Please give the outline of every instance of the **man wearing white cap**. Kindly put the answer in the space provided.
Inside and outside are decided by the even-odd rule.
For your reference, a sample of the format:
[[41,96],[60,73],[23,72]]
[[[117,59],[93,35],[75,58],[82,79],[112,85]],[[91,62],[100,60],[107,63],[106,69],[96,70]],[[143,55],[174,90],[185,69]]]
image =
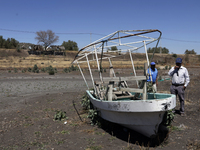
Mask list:
[[148,74],[150,74],[148,79],[147,82],[151,82],[152,84],[153,92],[157,93],[155,92],[157,92],[158,81],[157,80],[158,72],[156,68],[155,67],[156,63],[155,62],[151,62],[150,72],[149,69],[147,70]]
[[186,115],[183,113],[185,112],[184,109],[184,93],[186,88],[190,81],[190,80],[189,76],[188,71],[185,67],[181,66],[182,64],[182,60],[181,58],[177,58],[176,61],[176,66],[173,67],[169,70],[168,75],[170,75],[172,78],[172,84],[170,88],[171,94],[175,94],[176,96],[178,95],[180,103],[180,112],[181,116],[182,116]]

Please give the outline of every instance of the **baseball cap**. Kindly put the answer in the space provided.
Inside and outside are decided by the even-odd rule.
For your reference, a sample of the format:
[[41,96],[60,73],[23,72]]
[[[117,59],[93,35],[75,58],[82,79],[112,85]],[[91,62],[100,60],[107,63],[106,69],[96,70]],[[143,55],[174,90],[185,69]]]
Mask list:
[[155,62],[151,62],[151,65],[155,65],[156,63]]
[[182,59],[181,58],[177,58],[176,61],[176,63],[182,63]]

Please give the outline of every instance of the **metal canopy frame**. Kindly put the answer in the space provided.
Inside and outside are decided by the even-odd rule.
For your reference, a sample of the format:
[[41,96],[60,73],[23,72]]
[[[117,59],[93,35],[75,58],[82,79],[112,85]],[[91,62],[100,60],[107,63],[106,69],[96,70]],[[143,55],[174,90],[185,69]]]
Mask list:
[[[91,61],[96,61],[97,67],[102,85],[103,85],[104,81],[102,75],[102,61],[104,60],[108,60],[110,65],[111,71],[113,75],[113,77],[117,77],[114,71],[111,59],[116,57],[120,57],[128,53],[130,54],[130,59],[135,78],[137,76],[136,71],[134,65],[134,61],[132,57],[133,52],[137,52],[141,49],[143,49],[143,54],[145,51],[146,57],[146,59],[148,68],[150,67],[150,63],[148,62],[152,61],[154,55],[154,51],[150,61],[149,60],[147,52],[147,45],[157,41],[155,48],[156,47],[157,48],[160,39],[162,34],[160,30],[154,29],[150,29],[148,30],[122,30],[114,32],[86,46],[79,50],[77,54],[72,63],[73,64],[77,64],[88,89],[90,88],[88,84],[80,66],[80,64],[85,63],[87,63],[90,74],[93,87],[94,91],[95,89],[95,94],[98,98],[101,97],[99,92],[96,87],[90,64]],[[116,51],[112,51],[111,48],[115,45],[119,51],[120,49],[120,55],[115,55]],[[139,87],[137,80],[136,80],[138,87]]]

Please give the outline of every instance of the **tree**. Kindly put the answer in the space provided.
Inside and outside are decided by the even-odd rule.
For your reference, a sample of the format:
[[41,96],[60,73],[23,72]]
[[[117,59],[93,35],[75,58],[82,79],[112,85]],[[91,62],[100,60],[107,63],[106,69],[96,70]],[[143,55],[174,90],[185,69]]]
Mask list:
[[41,43],[42,43],[43,47],[44,45],[45,50],[47,50],[45,49],[53,43],[57,42],[59,39],[59,37],[55,35],[56,34],[51,31],[53,30],[48,30],[46,31],[42,31],[36,32],[37,36],[36,35],[35,39],[38,40],[38,44]]
[[7,40],[3,39],[3,36],[0,36],[0,48],[9,48],[7,49],[16,48],[18,46],[19,42],[13,38],[8,38]]
[[69,40],[66,42],[67,41],[63,41],[62,46],[66,47],[65,48],[65,50],[76,51],[78,51],[78,46],[76,42]]
[[195,54],[196,56],[196,51],[195,53],[194,49],[190,50],[186,49],[185,54]]
[[116,46],[112,46],[111,49],[111,51],[117,51],[118,50]]
[[165,47],[156,47],[158,48],[154,47],[152,48],[148,48],[147,52],[149,53],[153,53],[155,50],[155,53],[160,53],[161,50],[161,53],[165,53],[168,54],[169,52],[169,50]]

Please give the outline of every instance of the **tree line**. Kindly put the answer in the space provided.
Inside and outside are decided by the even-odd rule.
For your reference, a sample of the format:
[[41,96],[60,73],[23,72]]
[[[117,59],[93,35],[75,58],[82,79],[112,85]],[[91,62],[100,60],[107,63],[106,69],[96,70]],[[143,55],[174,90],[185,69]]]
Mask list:
[[[36,32],[36,36],[35,39],[37,40],[40,45],[44,46],[44,47],[46,51],[47,47],[56,42],[58,42],[59,38],[59,37],[55,35],[55,34],[52,30],[49,30],[45,31],[40,31]],[[3,36],[0,36],[0,48],[5,48],[9,49],[13,48],[17,48],[19,42],[13,38],[3,39]],[[63,41],[62,45],[60,45],[65,47],[65,50],[76,51],[78,51],[78,44],[74,41],[69,40],[67,41]],[[154,47],[150,48],[150,46],[147,50],[148,53],[154,53],[152,52],[158,53],[162,53],[169,54],[169,49],[168,49],[165,47]],[[197,53],[193,50],[195,49],[190,50],[186,49],[185,54],[195,54]],[[116,51],[118,50],[116,46],[114,46],[110,48],[112,49],[108,49],[108,51]]]
[[154,47],[152,48],[148,48],[147,51],[149,53],[154,53],[152,52],[158,53],[162,53],[169,54],[169,50],[165,47],[156,47],[158,48]]
[[17,47],[19,43],[18,41],[13,38],[10,38],[4,39],[3,36],[0,36],[0,48],[12,49]]

